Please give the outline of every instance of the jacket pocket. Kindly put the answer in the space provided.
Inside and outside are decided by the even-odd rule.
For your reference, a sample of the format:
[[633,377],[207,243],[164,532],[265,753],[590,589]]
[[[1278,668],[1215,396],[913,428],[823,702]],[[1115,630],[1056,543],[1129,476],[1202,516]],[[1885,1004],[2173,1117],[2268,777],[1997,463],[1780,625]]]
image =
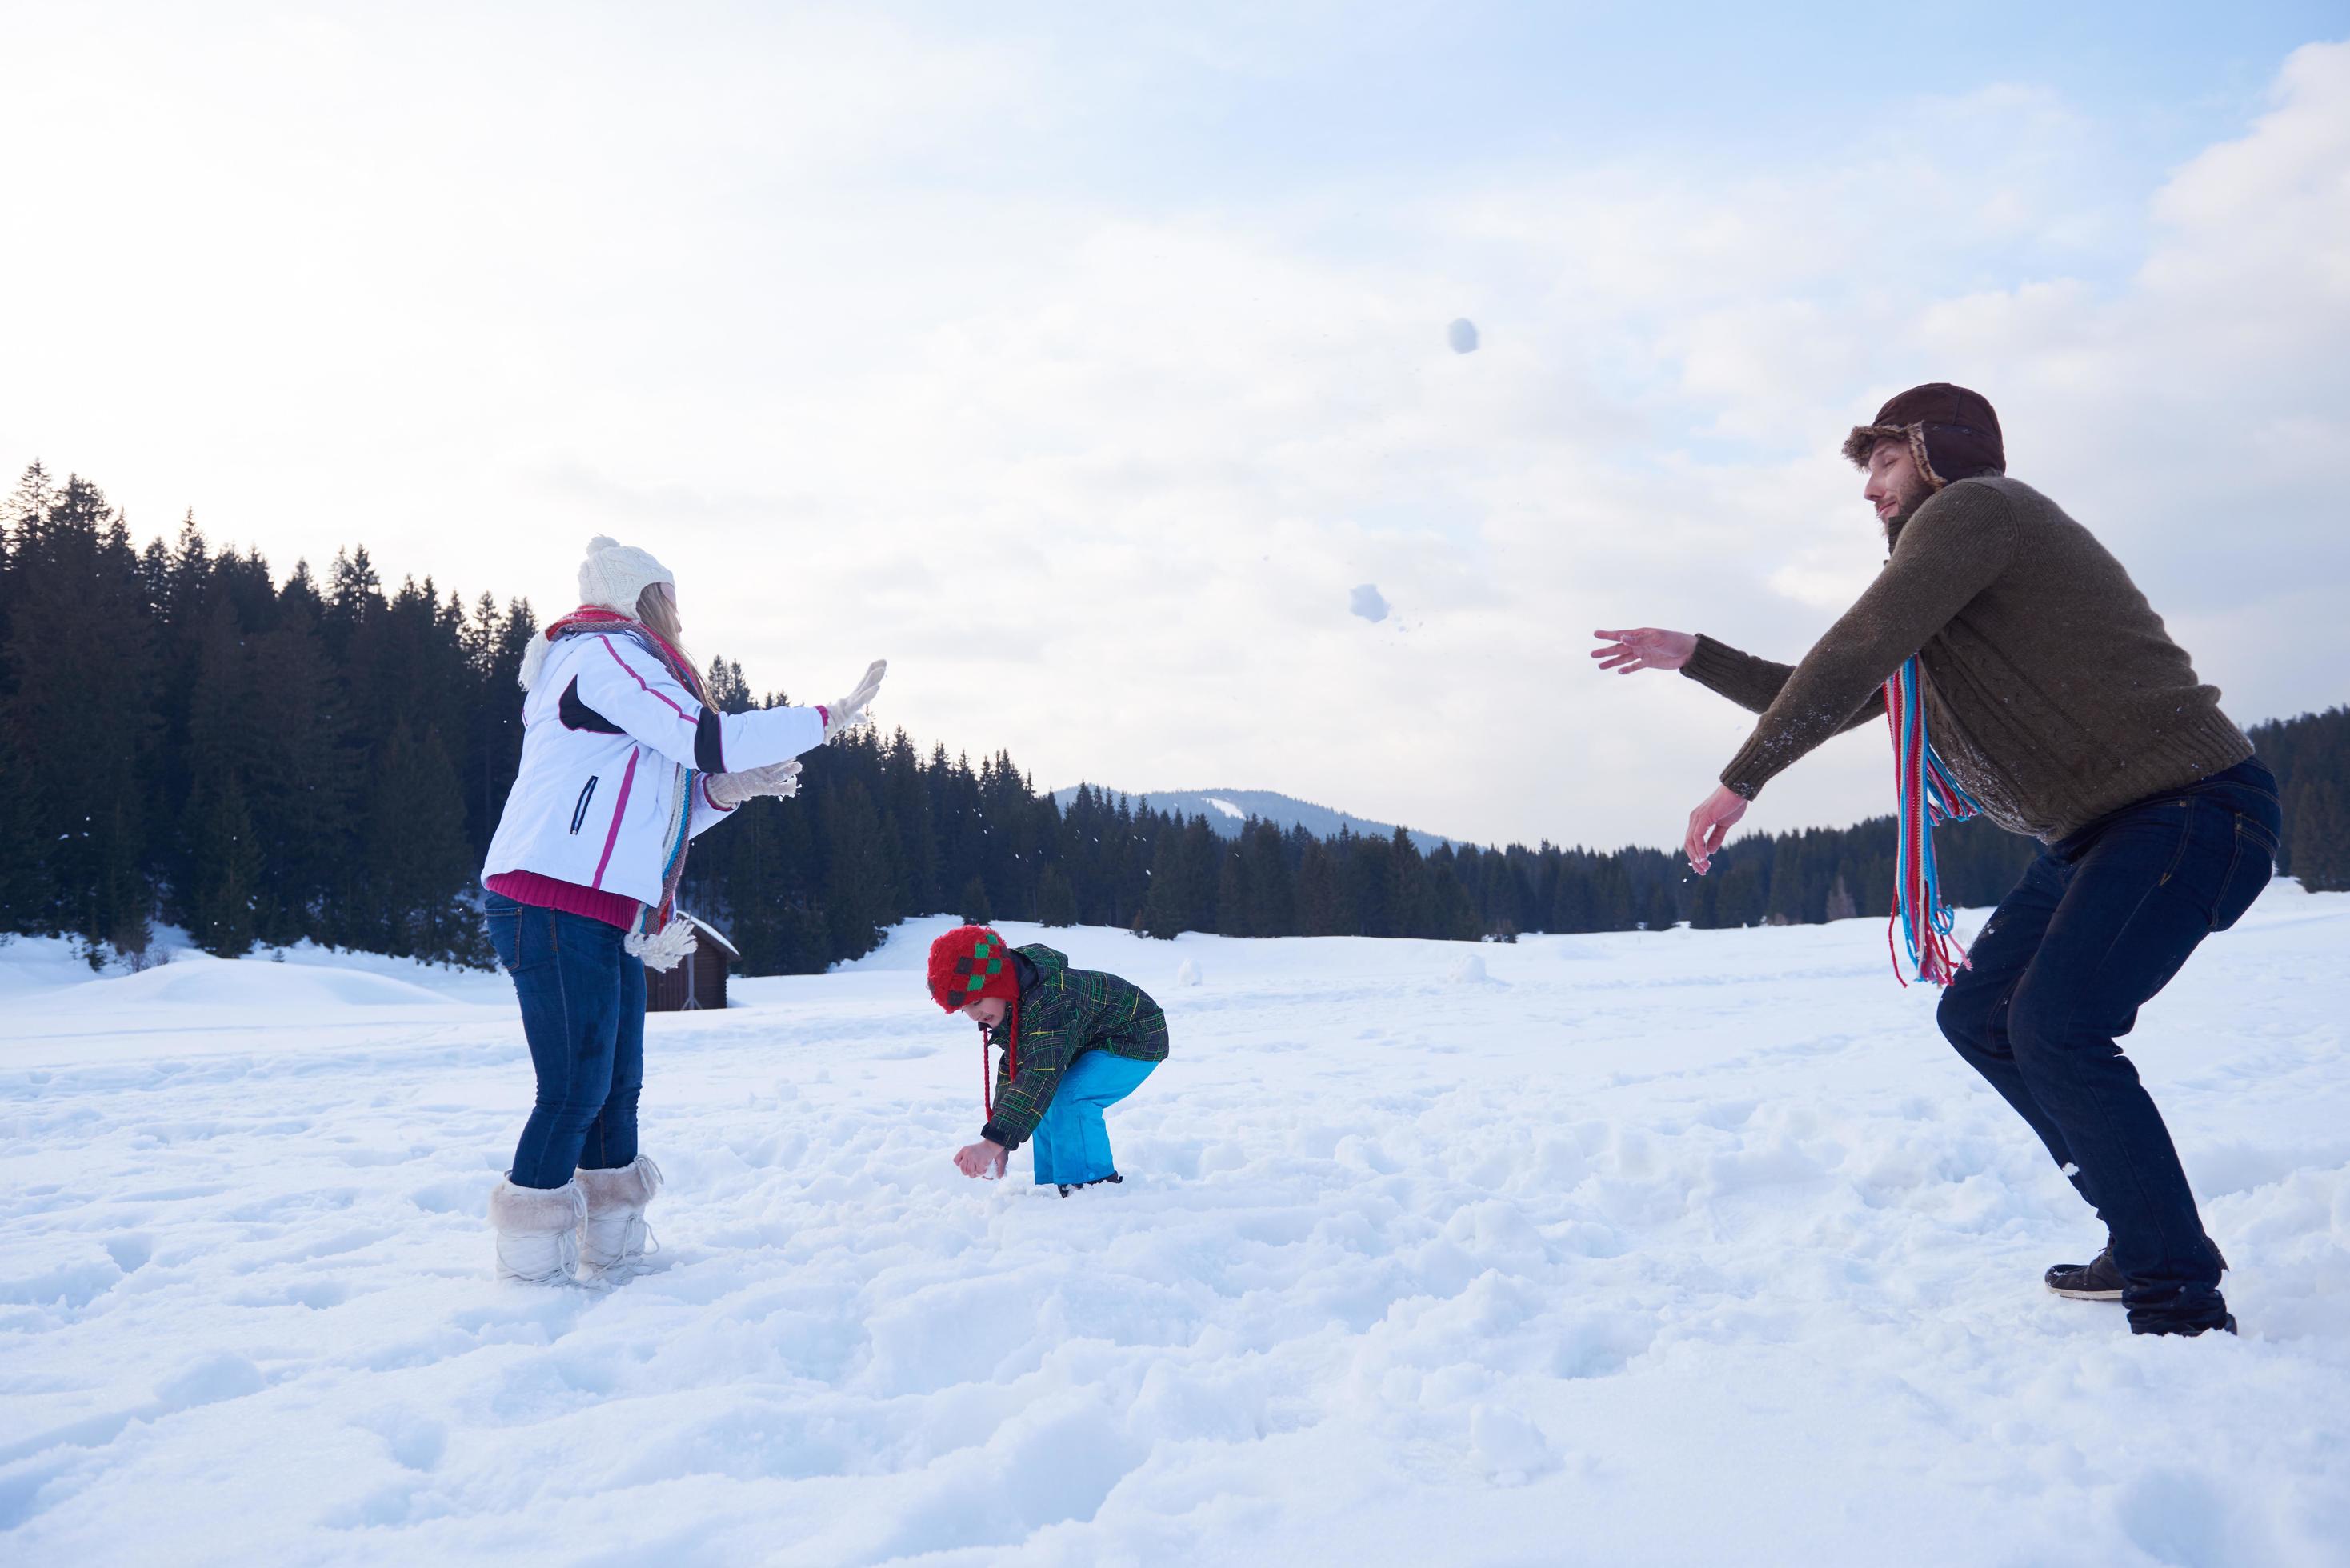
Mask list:
[[570,823],[569,835],[576,836],[580,832],[598,781],[598,776],[592,774],[587,781],[577,799]]

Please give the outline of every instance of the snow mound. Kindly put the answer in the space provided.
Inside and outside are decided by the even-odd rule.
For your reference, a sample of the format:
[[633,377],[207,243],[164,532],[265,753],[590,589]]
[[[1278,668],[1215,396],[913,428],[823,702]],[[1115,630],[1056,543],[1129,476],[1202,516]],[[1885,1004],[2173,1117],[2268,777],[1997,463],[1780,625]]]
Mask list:
[[733,1009],[650,1019],[643,1144],[668,1178],[650,1214],[668,1267],[599,1299],[494,1286],[484,1212],[533,1095],[513,1002],[423,1014],[396,1003],[439,993],[313,965],[195,961],[57,992],[136,995],[135,1005],[0,1018],[0,1524],[11,1562],[503,1562],[730,1563],[2336,1563],[2350,1521],[2350,898],[2276,890],[2149,1004],[2131,1038],[2226,1253],[2241,1339],[2133,1341],[2113,1308],[2049,1296],[2040,1271],[2094,1251],[2101,1230],[2029,1133],[1936,1037],[1931,992],[1894,983],[1877,925],[1524,939],[1510,949],[1347,939],[1142,941],[1121,930],[1007,929],[1137,981],[1169,1005],[1172,1055],[1108,1116],[1123,1186],[1065,1203],[1017,1157],[1004,1183],[966,1183],[948,1163],[982,1118],[969,1025],[941,1014],[910,970],[951,916],[910,924],[871,959],[828,975],[742,981]]
[[179,954],[172,962],[137,973],[88,980],[26,1001],[22,1004],[37,1011],[127,1007],[148,1009],[261,1008],[273,1012],[331,1011],[350,1008],[446,1006],[448,994],[392,976],[314,963],[279,963],[263,960],[224,961],[197,952]]
[[0,939],[0,996],[14,996],[85,983],[94,976],[89,965],[74,952],[69,942],[55,938],[13,936]]

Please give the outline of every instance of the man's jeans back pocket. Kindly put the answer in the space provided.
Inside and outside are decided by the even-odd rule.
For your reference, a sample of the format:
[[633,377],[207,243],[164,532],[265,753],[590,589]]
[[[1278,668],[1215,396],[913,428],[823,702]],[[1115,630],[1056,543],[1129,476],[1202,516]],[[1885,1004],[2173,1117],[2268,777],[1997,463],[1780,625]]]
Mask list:
[[2234,816],[2234,854],[2227,875],[2223,880],[2211,919],[2211,929],[2219,932],[2231,928],[2248,910],[2273,877],[2277,841],[2269,826],[2251,816],[2240,814]]

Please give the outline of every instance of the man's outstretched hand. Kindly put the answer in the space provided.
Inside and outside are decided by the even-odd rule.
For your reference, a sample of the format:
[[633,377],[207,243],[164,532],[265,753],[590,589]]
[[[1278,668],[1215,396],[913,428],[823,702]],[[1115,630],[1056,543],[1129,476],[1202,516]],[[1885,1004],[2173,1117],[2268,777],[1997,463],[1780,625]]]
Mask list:
[[1008,1150],[992,1140],[983,1138],[959,1150],[953,1158],[955,1165],[968,1178],[995,1179],[1003,1177],[1008,1159]]
[[1719,786],[1690,814],[1684,846],[1693,871],[1701,877],[1707,873],[1712,855],[1720,850],[1729,830],[1742,817],[1750,803],[1725,786]]
[[1626,674],[1646,669],[1679,670],[1693,654],[1697,638],[1692,634],[1651,628],[1638,628],[1620,630],[1596,630],[1593,635],[1603,641],[1603,646],[1594,650],[1591,657],[1600,661],[1600,668]]
[[[1614,630],[1597,630],[1593,634],[1603,645],[1591,652],[1602,670],[1625,674],[1649,669],[1678,670],[1694,655],[1697,639],[1693,634],[1655,628],[1636,628]],[[1742,817],[1749,803],[1724,786],[1719,786],[1690,814],[1684,846],[1693,871],[1701,876],[1708,872],[1712,856],[1721,848],[1729,830]]]

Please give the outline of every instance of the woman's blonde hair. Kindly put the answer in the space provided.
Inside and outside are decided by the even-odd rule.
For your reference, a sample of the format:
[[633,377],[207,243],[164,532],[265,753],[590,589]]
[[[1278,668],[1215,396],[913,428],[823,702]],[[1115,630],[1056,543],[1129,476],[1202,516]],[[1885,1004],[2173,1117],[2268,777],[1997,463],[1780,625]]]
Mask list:
[[637,618],[673,649],[689,670],[696,669],[695,662],[684,645],[672,587],[666,582],[648,585],[640,593],[637,602]]

